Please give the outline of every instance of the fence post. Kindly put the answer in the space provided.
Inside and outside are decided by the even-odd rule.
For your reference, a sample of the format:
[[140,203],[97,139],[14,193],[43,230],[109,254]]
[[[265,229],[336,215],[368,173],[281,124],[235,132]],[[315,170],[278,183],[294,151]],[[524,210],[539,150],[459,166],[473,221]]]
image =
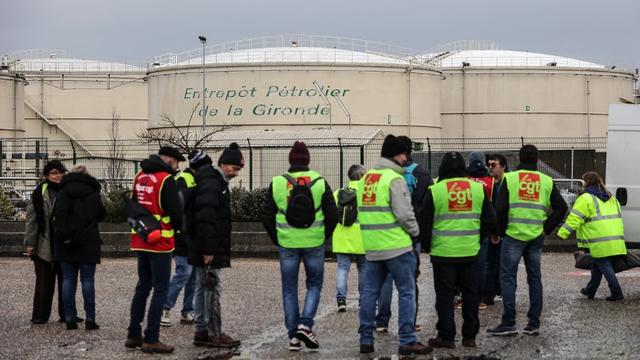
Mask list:
[[430,142],[430,138],[428,136],[427,139],[428,157],[428,166],[429,174],[432,174],[432,154]]
[[247,137],[247,142],[249,149],[249,191],[253,190],[253,150],[250,143],[250,139],[248,138]]
[[521,136],[521,145],[524,146],[525,145],[524,142],[524,138],[525,137]]
[[3,168],[2,166],[4,153],[3,148],[3,143],[0,139],[0,177],[3,176]]
[[571,172],[570,189],[573,190],[574,188],[574,148],[572,145],[571,150]]
[[364,166],[365,162],[364,161],[364,156],[365,152],[364,149],[364,145],[361,145],[360,148],[360,164]]
[[70,140],[70,142],[72,149],[72,153],[73,165],[76,165],[77,160],[77,156],[76,149],[72,140]]
[[134,160],[134,175],[137,175],[138,171],[138,161],[136,160]]
[[37,140],[35,142],[35,149],[36,155],[35,160],[36,158],[35,167],[35,173],[38,178],[40,175],[39,168],[40,170],[40,155],[39,157],[40,151],[40,142],[41,141]]
[[344,170],[344,166],[343,161],[344,161],[343,154],[343,149],[340,138],[338,138],[339,148],[339,167],[340,165],[339,172],[339,180],[340,188],[344,187],[343,186],[343,182],[344,174],[343,175]]

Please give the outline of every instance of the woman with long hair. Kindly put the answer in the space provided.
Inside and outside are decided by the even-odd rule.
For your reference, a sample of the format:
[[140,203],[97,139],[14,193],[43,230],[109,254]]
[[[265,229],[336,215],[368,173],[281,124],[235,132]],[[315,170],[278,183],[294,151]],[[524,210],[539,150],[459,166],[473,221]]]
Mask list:
[[623,256],[627,254],[624,238],[624,226],[618,201],[607,189],[601,176],[595,172],[588,172],[583,175],[584,191],[577,199],[565,221],[558,231],[558,237],[565,239],[575,230],[577,234],[578,247],[584,249],[590,253],[593,260],[591,272],[591,279],[585,288],[581,289],[581,293],[590,299],[594,298],[601,281],[603,274],[608,283],[611,294],[606,300],[611,301],[624,300],[623,293],[614,271],[611,260],[616,256]]

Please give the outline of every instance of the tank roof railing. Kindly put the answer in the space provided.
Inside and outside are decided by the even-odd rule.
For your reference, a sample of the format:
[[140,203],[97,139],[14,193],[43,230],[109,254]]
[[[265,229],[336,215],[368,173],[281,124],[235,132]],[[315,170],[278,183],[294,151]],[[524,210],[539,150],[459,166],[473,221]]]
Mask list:
[[42,48],[40,49],[28,49],[17,51],[7,54],[9,59],[13,61],[17,60],[30,59],[68,59],[73,58],[72,54],[69,50],[65,49]]
[[[305,35],[286,34],[282,35],[260,37],[221,43],[205,47],[205,57],[213,55],[241,50],[248,50],[270,48],[284,48],[309,47],[342,50],[365,53],[408,61],[418,52],[414,50],[389,44],[359,39],[329,36]],[[178,53],[168,53],[154,57],[149,62],[150,67],[174,66],[183,63],[195,63],[202,60],[202,47]]]

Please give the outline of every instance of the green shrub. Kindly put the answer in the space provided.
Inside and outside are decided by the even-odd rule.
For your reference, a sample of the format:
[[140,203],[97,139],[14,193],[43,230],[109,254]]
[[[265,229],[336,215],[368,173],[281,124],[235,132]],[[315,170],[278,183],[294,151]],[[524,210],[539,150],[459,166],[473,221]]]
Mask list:
[[5,191],[0,190],[0,219],[3,220],[13,220],[16,213],[16,210],[14,206],[8,199],[4,192]]
[[126,190],[120,189],[115,189],[103,194],[103,203],[105,207],[107,214],[104,222],[113,223],[117,223],[126,222],[126,217],[124,213],[124,203],[121,197],[122,193]]
[[231,188],[231,205],[232,221],[241,222],[250,222],[261,221],[263,205],[267,189],[265,188],[261,188],[250,191],[246,189],[238,187]]

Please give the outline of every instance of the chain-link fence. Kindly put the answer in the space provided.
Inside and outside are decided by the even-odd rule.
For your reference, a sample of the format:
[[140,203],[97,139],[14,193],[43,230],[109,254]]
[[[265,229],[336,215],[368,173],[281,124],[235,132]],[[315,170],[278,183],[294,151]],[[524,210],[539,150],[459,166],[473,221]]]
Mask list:
[[[41,177],[42,169],[47,160],[60,159],[69,169],[76,165],[85,165],[91,174],[107,185],[119,184],[129,186],[133,177],[140,169],[140,162],[164,144],[160,142],[146,143],[139,140],[109,140],[76,142],[41,139],[1,139],[0,144],[0,186],[14,200],[26,199]],[[224,148],[232,141],[238,142],[243,152],[246,164],[240,176],[232,181],[232,185],[252,189],[268,186],[273,176],[279,175],[289,170],[288,153],[295,140],[306,141],[311,154],[310,167],[321,172],[332,188],[342,187],[348,182],[347,175],[348,168],[353,164],[359,163],[371,168],[379,158],[383,140],[382,136],[367,138],[324,138],[266,139],[257,137],[240,140],[236,137],[219,136],[200,145],[215,162]],[[518,162],[517,151],[523,144],[535,144],[540,150],[541,170],[557,180],[565,188],[577,186],[571,179],[579,178],[587,170],[595,170],[604,175],[605,163],[606,138],[559,138],[414,138],[412,158],[427,168],[434,176],[438,176],[438,170],[443,154],[449,151],[460,151],[466,158],[471,150],[482,150],[485,154],[500,153],[506,157],[510,168],[515,168]]]

